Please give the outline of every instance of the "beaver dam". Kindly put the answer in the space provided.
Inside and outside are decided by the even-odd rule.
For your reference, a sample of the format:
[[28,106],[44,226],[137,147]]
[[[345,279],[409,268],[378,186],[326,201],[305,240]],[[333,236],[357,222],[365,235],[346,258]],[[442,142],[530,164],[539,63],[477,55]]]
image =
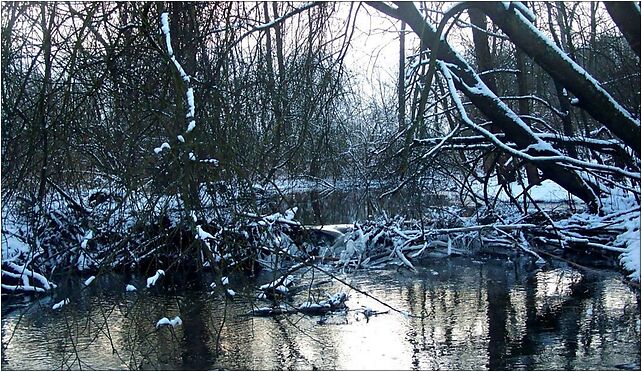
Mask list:
[[[640,369],[640,293],[638,287],[617,270],[618,254],[590,253],[534,242],[547,234],[530,221],[488,221],[480,225],[456,224],[446,216],[423,219],[423,225],[399,218],[383,218],[355,224],[312,225],[330,217],[342,222],[371,212],[361,208],[369,203],[346,203],[359,196],[336,190],[323,196],[313,192],[292,195],[293,207],[285,212],[263,216],[246,212],[247,224],[234,232],[210,230],[207,224],[198,224],[193,235],[179,229],[167,238],[170,245],[185,239],[183,253],[162,255],[108,271],[100,264],[77,274],[55,273],[50,280],[24,272],[24,277],[37,289],[46,279],[51,289],[3,297],[2,338],[2,367],[8,369],[509,369]],[[190,243],[211,249],[213,261],[198,265],[203,250],[190,250]],[[307,209],[314,202],[317,214],[304,215],[307,225],[295,220],[299,208]],[[393,209],[407,206],[407,200],[400,200],[372,207]],[[19,273],[15,263],[2,271]],[[117,258],[119,253],[111,248],[106,257]],[[279,198],[267,198],[266,203],[278,203]]]

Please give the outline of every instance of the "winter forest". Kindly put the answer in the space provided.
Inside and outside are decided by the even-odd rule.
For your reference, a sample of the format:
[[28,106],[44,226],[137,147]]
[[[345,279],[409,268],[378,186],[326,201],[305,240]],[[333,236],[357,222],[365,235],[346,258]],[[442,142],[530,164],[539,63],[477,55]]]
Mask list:
[[2,369],[473,369],[640,369],[640,4],[634,2],[5,2],[1,6],[1,205]]

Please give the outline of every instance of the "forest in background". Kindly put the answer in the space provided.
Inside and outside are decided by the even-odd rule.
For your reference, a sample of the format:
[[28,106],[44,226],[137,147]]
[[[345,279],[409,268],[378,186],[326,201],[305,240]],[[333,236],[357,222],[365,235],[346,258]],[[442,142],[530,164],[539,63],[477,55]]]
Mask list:
[[[402,234],[393,251],[403,265],[411,267],[414,243],[434,240],[436,230],[449,245],[467,233],[492,225],[488,242],[502,242],[532,252],[536,242],[586,253],[605,252],[622,256],[625,268],[639,281],[640,144],[640,7],[635,3],[468,2],[462,3],[299,3],[295,2],[41,3],[2,2],[2,270],[4,291],[45,291],[51,288],[48,276],[57,272],[137,267],[151,272],[171,264],[161,257],[191,258],[199,268],[217,265],[222,259],[239,263],[250,256],[259,261],[277,253],[273,236],[293,227],[293,211],[268,210],[257,204],[266,188],[277,188],[281,180],[306,179],[325,184],[377,185],[385,196],[412,187],[426,193],[446,190],[470,219],[465,226],[450,224],[442,209],[434,212],[441,221],[427,230],[405,227],[417,235]],[[398,65],[369,92],[363,92],[363,66],[348,65],[358,19],[375,13],[390,18],[389,31],[399,32]],[[551,181],[569,193],[567,212],[550,211],[531,197],[529,190]],[[375,227],[393,233],[405,226],[387,221]],[[365,252],[338,252],[344,265]],[[287,253],[301,261],[309,260],[304,249]],[[365,227],[352,240],[363,243]],[[499,192],[507,194],[508,203],[500,203]],[[222,252],[232,241],[238,249]],[[536,239],[521,234],[529,228]]]

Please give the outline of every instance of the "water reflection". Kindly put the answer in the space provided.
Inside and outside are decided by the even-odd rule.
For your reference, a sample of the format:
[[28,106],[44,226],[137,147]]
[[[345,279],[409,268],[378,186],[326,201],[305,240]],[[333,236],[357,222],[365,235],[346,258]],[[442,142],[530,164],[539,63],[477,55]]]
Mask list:
[[[158,290],[123,293],[125,279],[117,276],[98,278],[91,290],[79,291],[77,287],[70,291],[71,303],[59,311],[50,310],[57,298],[44,299],[29,308],[13,310],[11,301],[3,300],[2,333],[2,369],[261,369],[265,370],[304,369],[588,369],[640,368],[639,293],[623,284],[616,273],[583,274],[565,267],[530,271],[529,275],[519,275],[514,263],[498,260],[476,263],[464,258],[451,258],[426,262],[417,274],[391,270],[341,275],[345,280],[393,307],[410,312],[411,317],[395,312],[366,318],[358,310],[365,306],[377,310],[387,310],[381,303],[335,282],[321,288],[329,294],[342,289],[350,292],[349,311],[324,318],[295,315],[272,318],[253,318],[244,315],[254,303],[252,289],[238,281],[238,297],[232,301],[199,289],[177,293]],[[175,329],[154,329],[157,319],[181,315],[183,325]],[[304,290],[294,301],[305,301],[309,293]],[[270,281],[272,276],[267,275],[258,282]],[[315,272],[315,279],[323,280],[321,273]]]
[[394,196],[379,198],[384,189],[360,189],[321,191],[315,190],[304,192],[287,192],[284,200],[280,195],[270,196],[271,201],[268,205],[269,209],[263,212],[272,213],[296,206],[300,207],[296,218],[302,223],[314,225],[351,223],[362,221],[376,215],[380,215],[384,212],[391,217],[398,214],[411,218],[418,218],[427,207],[440,207],[448,204],[444,196],[438,196],[434,190],[405,190]]

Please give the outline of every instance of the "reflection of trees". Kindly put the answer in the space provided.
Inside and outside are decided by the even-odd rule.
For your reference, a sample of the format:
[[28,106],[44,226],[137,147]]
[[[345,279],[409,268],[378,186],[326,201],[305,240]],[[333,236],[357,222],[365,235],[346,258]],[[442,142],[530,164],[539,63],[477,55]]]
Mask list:
[[[446,263],[448,270],[441,270],[439,275],[434,275],[429,271],[424,273],[425,276],[421,282],[415,282],[408,286],[408,302],[413,314],[423,316],[419,318],[412,318],[406,339],[413,346],[412,361],[413,367],[421,369],[462,369],[475,368],[481,364],[478,359],[486,356],[478,354],[488,338],[488,328],[482,326],[486,317],[487,307],[486,299],[487,295],[482,281],[477,281],[476,268],[463,267],[456,264]],[[436,270],[443,269],[438,261],[432,267]]]
[[[534,275],[525,281],[497,260],[475,268],[458,266],[451,258],[449,270],[443,270],[444,264],[435,261],[430,267],[441,272],[435,277],[428,270],[420,281],[414,281],[407,286],[407,300],[413,314],[422,317],[412,318],[405,332],[405,339],[411,347],[411,366],[417,369],[445,369],[478,368],[485,364],[489,369],[534,368],[571,369],[586,366],[613,366],[618,356],[630,355],[631,349],[621,348],[613,353],[613,345],[627,333],[618,331],[636,321],[624,317],[638,309],[635,296],[629,290],[627,297],[611,289],[602,281],[567,281],[569,273],[551,271],[547,273],[561,278]],[[547,295],[537,292],[537,288],[546,288],[542,282],[552,279],[557,282],[556,290]],[[618,306],[627,307],[620,315]],[[618,283],[621,291],[626,289],[624,284]],[[488,354],[479,353],[486,349]]]
[[206,317],[208,310],[204,301],[200,296],[194,296],[182,306],[185,317],[182,343],[182,369],[197,370],[210,365],[214,356],[209,346],[210,336],[210,325],[207,324]]
[[[566,294],[552,306],[544,304],[552,299],[537,294],[537,281],[547,280],[533,276],[524,287],[523,306],[525,317],[522,324],[515,325],[523,329],[522,336],[514,341],[505,357],[505,364],[496,368],[511,368],[517,363],[528,369],[535,368],[567,369],[601,365],[610,366],[617,356],[609,351],[619,338],[624,337],[625,332],[619,332],[626,322],[621,322],[617,319],[609,319],[615,314],[605,309],[604,302],[609,296],[622,297],[617,292],[610,290],[604,282],[585,279],[580,283],[568,284],[569,288],[561,288]],[[626,354],[627,351],[618,346],[616,351]],[[628,303],[631,299],[624,298],[621,302]],[[537,311],[543,307],[544,311]]]
[[488,275],[486,279],[488,310],[488,333],[489,337],[488,344],[488,368],[492,370],[501,369],[503,366],[503,358],[506,352],[507,340],[507,322],[508,318],[507,313],[511,307],[508,284],[506,277],[505,268],[497,265],[488,265]]

